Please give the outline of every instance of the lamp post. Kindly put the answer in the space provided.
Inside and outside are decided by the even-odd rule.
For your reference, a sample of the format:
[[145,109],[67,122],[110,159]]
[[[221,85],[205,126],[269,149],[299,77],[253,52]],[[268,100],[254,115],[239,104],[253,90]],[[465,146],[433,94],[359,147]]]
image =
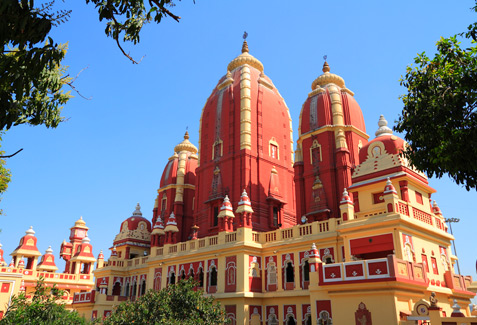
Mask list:
[[[450,232],[451,230],[451,235],[453,235],[452,227],[452,223],[457,223],[461,220],[457,218],[448,218],[444,220],[449,224]],[[457,253],[455,243],[455,239],[452,241],[455,255],[457,258]],[[461,274],[459,264],[458,258],[457,260],[457,266],[459,274],[459,275]]]

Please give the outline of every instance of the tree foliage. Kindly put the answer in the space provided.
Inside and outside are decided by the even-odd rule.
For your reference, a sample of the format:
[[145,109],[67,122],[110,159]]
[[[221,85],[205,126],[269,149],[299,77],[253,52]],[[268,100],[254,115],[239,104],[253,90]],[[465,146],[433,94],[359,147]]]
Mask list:
[[0,69],[2,73],[0,79],[0,130],[7,130],[14,125],[25,124],[38,125],[43,124],[48,127],[56,127],[63,119],[60,115],[62,105],[66,103],[70,97],[69,93],[63,91],[62,86],[71,81],[65,74],[65,68],[61,64],[66,52],[66,46],[55,44],[48,35],[53,27],[68,18],[69,12],[63,11],[51,13],[52,3],[35,9],[33,0],[1,0],[0,5],[0,41],[3,45],[0,49]]
[[[429,176],[435,176],[439,178],[447,174],[458,184],[463,184],[467,190],[472,188],[477,189],[477,51],[476,40],[477,22],[468,27],[468,31],[448,38],[441,38],[437,43],[437,52],[432,59],[423,52],[414,59],[415,66],[408,66],[406,74],[401,80],[401,84],[407,88],[407,94],[401,96],[404,106],[403,111],[394,130],[405,133],[405,138],[410,146],[405,150],[404,154],[416,168],[427,172]],[[459,40],[470,42],[470,47],[463,47]],[[477,12],[477,6],[472,9]]]
[[[65,91],[65,85],[76,91],[73,82],[75,78],[70,77],[62,62],[65,57],[67,48],[66,44],[56,44],[49,35],[52,29],[67,21],[72,10],[54,10],[55,0],[44,2],[38,8],[33,0],[0,0],[0,9],[0,132],[20,124],[39,125],[55,128],[65,119],[61,115],[61,110],[71,97],[70,91]],[[133,63],[137,63],[121,46],[120,40],[138,43],[140,39],[140,33],[144,25],[151,21],[158,23],[168,15],[178,22],[180,18],[169,10],[175,3],[171,0],[84,0],[88,3],[94,4],[98,10],[100,21],[107,20],[106,35],[115,39],[119,48]],[[0,193],[4,191],[10,179],[10,172],[3,167],[4,162],[0,159]]]
[[205,297],[202,290],[194,290],[197,284],[191,279],[181,281],[175,285],[171,285],[164,289],[159,291],[150,290],[144,295],[133,302],[125,302],[117,306],[113,311],[109,317],[104,320],[104,325],[115,324],[129,324],[133,323],[146,324],[223,324],[225,320],[225,310],[221,308],[220,304],[215,302],[213,297]]
[[138,62],[125,52],[121,45],[120,40],[132,42],[135,44],[140,41],[140,33],[144,25],[152,21],[160,23],[163,18],[169,16],[179,23],[180,17],[171,12],[170,8],[176,6],[172,0],[148,0],[147,2],[143,0],[138,1],[132,0],[86,0],[86,2],[94,4],[98,11],[100,21],[106,20],[105,34],[109,37],[113,38],[124,55],[128,57],[134,64]]
[[0,325],[7,324],[49,324],[55,324],[59,325],[68,324],[87,324],[86,320],[75,311],[71,311],[66,309],[64,304],[60,301],[63,291],[59,290],[54,287],[50,288],[45,287],[43,276],[38,281],[33,295],[30,302],[23,291],[18,295],[13,297],[11,303],[4,316],[0,321]]

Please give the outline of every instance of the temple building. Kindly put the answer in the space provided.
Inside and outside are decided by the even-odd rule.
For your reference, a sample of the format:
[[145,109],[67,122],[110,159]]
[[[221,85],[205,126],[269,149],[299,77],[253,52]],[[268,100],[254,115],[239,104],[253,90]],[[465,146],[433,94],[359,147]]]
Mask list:
[[94,290],[93,269],[96,259],[92,252],[92,246],[87,235],[88,228],[81,216],[70,229],[70,242],[63,241],[60,250],[60,256],[66,260],[66,267],[63,273],[56,272],[58,268],[55,263],[55,259],[51,245],[42,256],[37,247],[37,238],[32,226],[25,232],[25,236],[21,237],[18,247],[11,253],[12,259],[8,266],[4,258],[4,253],[0,246],[0,319],[2,318],[14,295],[24,292],[27,298],[31,296],[40,277],[44,279],[44,284],[48,287],[54,287],[63,290],[64,294],[62,298],[64,303],[71,309],[74,293],[87,292]]
[[[305,98],[298,122],[298,140],[294,144],[292,122],[288,107],[270,78],[265,73],[264,65],[249,53],[248,44],[244,41],[241,54],[232,60],[205,103],[201,114],[198,143],[194,146],[187,131],[182,141],[174,147],[162,173],[152,214],[145,218],[138,203],[130,218],[118,223],[118,231],[106,260],[102,252],[97,259],[94,290],[74,293],[73,307],[88,318],[106,318],[121,301],[137,299],[151,289],[159,290],[188,277],[196,278],[199,289],[219,300],[232,324],[358,324],[431,324],[477,324],[469,306],[477,288],[471,277],[458,274],[453,267],[457,260],[450,247],[453,236],[448,232],[443,213],[431,196],[435,191],[428,183],[426,175],[414,169],[400,154],[407,144],[393,133],[384,117],[380,115],[373,138],[368,135],[361,109],[342,77],[332,73],[331,67],[325,61],[322,73],[311,84],[311,92],[302,91]],[[89,275],[94,258],[85,252],[89,243],[79,231],[85,229],[75,224],[77,230],[61,248],[61,256],[67,261],[65,273]],[[14,253],[15,270],[20,259],[35,268],[39,252],[26,253],[19,248]],[[46,268],[52,265],[42,261],[38,268]]]

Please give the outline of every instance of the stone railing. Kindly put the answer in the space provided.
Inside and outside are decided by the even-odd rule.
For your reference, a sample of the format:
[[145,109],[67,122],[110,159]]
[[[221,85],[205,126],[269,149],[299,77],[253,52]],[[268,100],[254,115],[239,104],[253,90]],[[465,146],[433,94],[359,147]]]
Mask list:
[[403,280],[407,282],[412,282],[426,286],[426,273],[422,264],[413,263],[398,259],[393,254],[385,258],[363,260],[329,264],[322,264],[320,275],[320,285],[346,283],[350,281],[365,281],[379,279],[383,281],[398,281]]
[[59,282],[76,282],[80,280],[84,280],[88,281],[93,279],[93,274],[75,274],[63,273],[47,272],[43,272],[31,269],[18,268],[6,267],[0,267],[0,273],[19,274],[19,275],[28,276],[35,278],[39,278],[41,275],[45,280],[45,282],[49,282],[49,279],[62,280]]
[[94,303],[95,301],[95,293],[97,293],[93,290],[94,291],[87,292],[75,293],[73,297],[73,304],[90,303]]
[[[412,217],[412,218],[428,225],[435,228],[439,229],[443,231],[447,231],[445,226],[444,219],[431,213],[426,212],[415,207],[414,207],[407,202],[402,200],[398,200],[395,207],[395,212],[408,217]],[[373,205],[373,210],[360,211],[355,214],[355,220],[365,218],[377,216],[384,216],[388,214],[386,207],[386,202]],[[345,222],[353,221],[354,220],[349,220]]]
[[[196,250],[208,250],[213,247],[235,242],[248,242],[258,244],[265,244],[287,240],[297,239],[312,235],[317,235],[336,231],[337,227],[341,221],[337,219],[329,219],[331,220],[313,222],[294,226],[290,228],[276,230],[268,232],[257,232],[247,228],[242,228],[232,232],[221,232],[217,235],[196,239],[186,241],[175,244],[166,244],[162,247],[155,247],[151,248],[151,256],[158,256],[171,255],[185,253]],[[147,263],[147,257],[141,257],[129,260],[122,260],[115,258],[105,262],[104,267],[110,266],[123,267],[140,267]]]

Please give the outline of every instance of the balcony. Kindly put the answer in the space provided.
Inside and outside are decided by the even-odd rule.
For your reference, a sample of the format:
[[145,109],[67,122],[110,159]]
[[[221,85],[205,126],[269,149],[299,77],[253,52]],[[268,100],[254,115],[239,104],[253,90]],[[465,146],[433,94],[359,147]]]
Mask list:
[[329,264],[323,264],[320,269],[319,280],[320,285],[346,284],[352,282],[397,281],[406,282],[421,285],[427,287],[427,281],[425,269],[422,264],[409,262],[404,260],[398,259],[394,255],[390,255],[386,258],[373,259]]

